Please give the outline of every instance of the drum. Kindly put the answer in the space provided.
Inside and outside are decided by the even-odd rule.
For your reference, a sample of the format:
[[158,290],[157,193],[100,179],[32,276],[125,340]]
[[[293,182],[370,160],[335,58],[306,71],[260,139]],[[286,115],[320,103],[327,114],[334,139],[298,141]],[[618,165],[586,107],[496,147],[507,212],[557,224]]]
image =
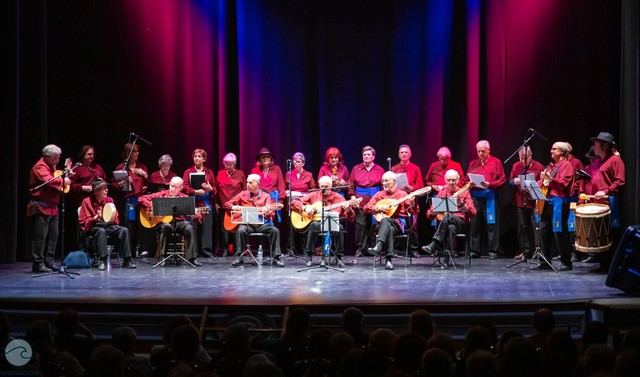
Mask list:
[[610,236],[610,218],[611,212],[609,206],[605,204],[593,203],[577,205],[575,212],[575,247],[577,251],[588,253],[599,253],[607,251],[611,247],[612,243]]
[[113,220],[117,212],[116,208],[114,204],[115,203],[106,203],[103,208],[102,213],[103,221],[107,223],[111,223]]

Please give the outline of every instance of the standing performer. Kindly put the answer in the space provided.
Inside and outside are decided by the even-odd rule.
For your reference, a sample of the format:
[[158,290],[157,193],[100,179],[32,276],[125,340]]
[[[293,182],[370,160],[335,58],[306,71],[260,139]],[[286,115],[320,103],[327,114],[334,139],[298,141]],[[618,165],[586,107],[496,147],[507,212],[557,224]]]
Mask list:
[[[198,267],[203,265],[196,259],[197,255],[196,240],[196,231],[191,222],[184,216],[176,216],[175,221],[175,227],[170,223],[165,223],[161,222],[156,225],[155,230],[159,233],[161,250],[165,252],[168,245],[168,241],[171,233],[175,231],[183,236],[188,246],[185,255],[191,264]],[[183,179],[179,177],[175,177],[171,179],[169,189],[146,195],[140,197],[140,204],[147,212],[151,217],[153,214],[152,198],[164,198],[187,197],[183,192]],[[202,221],[202,215],[196,212],[194,219],[197,223]]]
[[[287,205],[292,205],[293,200],[305,195],[308,191],[315,188],[316,184],[314,179],[312,173],[304,169],[305,163],[305,158],[304,154],[300,152],[295,152],[292,157],[293,171],[286,173],[285,179],[288,187],[291,191],[291,202]],[[289,226],[288,233],[288,240],[287,245],[291,248],[290,252],[294,253],[301,249],[302,237],[300,233],[294,231],[292,226]],[[289,225],[291,225],[291,220],[289,217],[286,222]]]
[[[210,209],[209,213],[203,216],[203,222],[196,224],[197,244],[197,248],[199,256],[208,257],[213,256],[214,249],[213,230],[215,228],[214,221],[217,225],[217,213],[213,205],[213,196],[216,194],[215,189],[215,173],[209,168],[204,165],[207,158],[207,152],[200,148],[196,148],[192,153],[192,158],[195,165],[183,171],[184,191],[187,195],[195,195],[196,203],[196,207],[206,207]],[[198,182],[200,186],[196,187],[194,182]],[[199,180],[195,177],[200,176]]]
[[[108,239],[117,239],[117,249],[124,261],[121,267],[134,269],[136,266],[131,259],[131,253],[128,228],[119,225],[119,215],[115,206],[112,198],[108,197],[108,183],[101,179],[97,179],[92,182],[93,194],[83,199],[78,216],[78,222],[84,232],[95,239],[94,247],[100,261],[98,266],[99,270],[105,270],[108,257],[107,246]],[[105,212],[104,210],[107,205],[113,206],[112,218],[105,218]]]
[[[354,213],[349,204],[342,195],[332,190],[332,185],[333,179],[328,176],[322,176],[318,182],[320,187],[320,191],[315,191],[295,200],[292,205],[293,209],[308,216],[312,216],[321,210],[322,206],[326,208],[342,203],[343,205],[336,207],[330,210],[337,213],[341,216],[346,216],[353,220]],[[321,218],[312,220],[308,227],[305,250],[305,266],[309,268],[312,264],[312,253],[317,235],[322,231]],[[336,256],[340,261],[344,253],[344,245],[343,228],[341,224],[339,228],[331,231],[331,237],[335,245],[335,250]],[[317,203],[323,203],[319,210]]]
[[[242,191],[246,186],[246,180],[245,175],[241,170],[236,169],[237,159],[235,153],[227,153],[223,158],[223,166],[225,167],[217,172],[216,183],[216,188],[217,194],[216,198],[217,206],[220,208],[219,219],[227,218],[228,210],[224,209],[223,205],[233,197]],[[233,240],[232,233],[221,226],[220,237],[220,246],[233,253]]]
[[273,155],[267,147],[262,147],[258,153],[256,158],[257,160],[256,165],[252,168],[251,173],[260,175],[260,183],[262,190],[269,194],[275,202],[281,201],[286,194],[285,191],[286,190],[285,183],[281,168],[275,163]]
[[365,146],[362,150],[362,158],[363,162],[353,167],[349,179],[349,183],[351,187],[349,190],[349,194],[352,200],[354,197],[362,198],[361,208],[356,210],[355,227],[356,256],[362,256],[367,247],[368,234],[372,224],[372,220],[370,215],[365,213],[363,209],[372,196],[380,190],[380,186],[384,169],[379,165],[374,162],[376,153],[374,148],[370,146]]
[[[63,190],[71,185],[70,179],[56,172],[56,166],[59,162],[62,151],[59,147],[53,144],[48,144],[42,150],[42,156],[33,166],[30,171],[29,181],[30,199],[27,208],[27,217],[30,221],[30,245],[33,262],[32,271],[36,273],[47,272],[58,269],[54,264],[58,233],[58,224],[59,214],[58,207],[60,203]],[[66,171],[71,170],[71,160],[67,159],[65,163]]]
[[537,182],[540,178],[540,174],[544,168],[542,164],[532,159],[532,152],[530,146],[525,146],[518,151],[519,161],[513,165],[510,173],[509,184],[513,189],[513,202],[516,208],[517,220],[517,233],[519,248],[519,252],[514,259],[525,259],[531,257],[535,246],[533,218],[533,213],[535,206],[535,200],[531,199],[520,177],[528,174],[533,175],[533,180]]
[[436,193],[445,187],[446,183],[444,176],[448,170],[452,169],[457,171],[460,177],[459,182],[459,187],[463,187],[464,173],[460,163],[451,159],[451,153],[448,147],[444,146],[438,150],[437,155],[438,160],[431,163],[425,177],[425,182],[427,186],[431,186],[433,188],[432,192]]
[[[318,180],[324,176],[328,176],[332,178],[332,185],[333,187],[346,185],[349,178],[349,171],[347,167],[344,163],[343,155],[337,147],[329,147],[325,153],[325,160],[323,164],[320,168],[317,176]],[[348,191],[345,189],[341,189],[337,191],[344,195]]]
[[490,259],[496,259],[498,255],[499,245],[499,206],[497,193],[497,189],[506,182],[506,178],[502,163],[499,159],[490,154],[490,143],[486,140],[480,140],[476,145],[478,159],[471,161],[467,170],[468,173],[480,174],[484,175],[485,180],[480,187],[476,186],[471,182],[471,194],[478,214],[471,220],[470,239],[470,256],[476,258],[480,257],[483,245],[486,245]]
[[444,198],[455,197],[457,201],[457,212],[446,213],[442,216],[436,215],[430,207],[427,211],[427,218],[434,219],[442,217],[436,229],[432,242],[422,248],[428,254],[433,255],[437,250],[441,250],[446,242],[450,242],[456,234],[462,232],[465,224],[469,222],[476,214],[476,209],[473,203],[471,196],[467,190],[459,188],[458,184],[460,180],[459,173],[454,169],[449,169],[445,174],[446,186],[438,192],[437,197]]
[[141,244],[142,240],[138,239],[138,219],[136,210],[138,202],[138,198],[143,195],[147,188],[148,169],[145,164],[139,162],[140,147],[138,144],[126,143],[122,149],[121,157],[124,162],[118,165],[115,170],[123,170],[127,171],[128,175],[124,180],[114,182],[112,187],[121,192],[124,203],[121,207],[123,215],[124,224],[129,230],[132,246]]
[[[391,217],[385,217],[381,220],[376,238],[376,242],[374,247],[368,249],[368,252],[374,255],[380,255],[384,250],[385,254],[385,269],[390,270],[394,269],[392,262],[394,251],[394,235],[400,233],[404,233],[408,228],[408,216],[413,213],[413,199],[408,199],[398,204],[398,207]],[[383,190],[376,193],[367,203],[364,208],[364,212],[370,215],[380,213],[386,212],[389,208],[377,206],[376,203],[385,199],[399,199],[406,196],[406,192],[402,190],[397,189],[396,182],[396,174],[390,171],[386,171],[382,176],[382,180]]]
[[177,175],[171,170],[173,164],[173,160],[170,154],[163,154],[158,160],[158,165],[159,169],[151,174],[148,181],[149,192],[153,193],[158,191],[165,190],[169,188],[170,180]]
[[391,171],[397,174],[403,173],[407,175],[407,185],[401,189],[409,193],[416,189],[424,187],[422,175],[420,167],[410,161],[412,154],[410,147],[405,144],[399,146],[398,156],[401,162],[391,167]]
[[[592,176],[591,180],[590,189],[586,194],[594,196],[597,202],[602,202],[610,205],[611,215],[611,222],[610,226],[611,232],[612,245],[617,245],[621,234],[620,208],[625,181],[625,166],[619,154],[614,152],[616,145],[612,134],[605,132],[600,132],[597,136],[590,139],[594,144],[594,153],[599,157],[600,165],[597,170]],[[592,272],[608,272],[613,252],[610,249],[608,252],[602,253],[598,256],[599,267],[595,268]],[[603,197],[608,196],[608,201]]]
[[[552,145],[551,152],[552,161],[541,173],[541,180],[539,184],[543,193],[548,190],[547,199],[544,207],[539,226],[542,239],[543,252],[546,258],[551,261],[550,256],[552,238],[554,246],[560,255],[561,266],[557,270],[564,271],[572,269],[571,252],[572,248],[570,244],[568,226],[569,208],[574,180],[574,171],[572,165],[566,158],[570,148],[569,142],[556,142]],[[550,269],[550,266],[542,262],[532,269],[541,270]]]
[[[281,258],[280,237],[280,232],[273,224],[274,210],[269,206],[275,203],[267,193],[261,189],[261,177],[257,174],[251,174],[247,177],[246,190],[236,195],[224,204],[224,208],[228,210],[240,210],[244,207],[258,207],[267,219],[264,224],[257,225],[247,224],[240,224],[236,232],[236,255],[241,256],[246,246],[249,232],[256,232],[265,233],[269,239],[272,258],[272,263],[279,267],[284,267],[284,263]],[[244,263],[243,258],[238,258],[232,265],[239,266]]]

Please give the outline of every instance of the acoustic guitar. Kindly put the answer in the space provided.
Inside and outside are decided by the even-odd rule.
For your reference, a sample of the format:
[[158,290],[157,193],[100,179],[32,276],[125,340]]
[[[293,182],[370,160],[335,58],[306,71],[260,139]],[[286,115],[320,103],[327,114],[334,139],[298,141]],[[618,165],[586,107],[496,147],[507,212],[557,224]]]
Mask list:
[[[139,211],[139,215],[141,225],[146,228],[150,229],[161,223],[169,223],[173,220],[173,216],[169,215],[165,216],[155,216],[149,213],[145,207],[141,207]],[[210,211],[209,207],[203,206],[205,207],[197,207],[195,212],[204,215],[208,214]]]
[[[293,227],[297,230],[302,230],[306,229],[312,221],[321,221],[322,209],[322,201],[318,201],[310,205],[314,210],[311,214],[305,211],[301,211],[301,212],[294,210],[291,213],[291,222]],[[362,200],[362,198],[356,198],[342,202],[324,206],[324,211],[326,212],[340,207],[346,204],[350,206],[354,206],[359,204]]]
[[374,217],[379,223],[382,219],[393,216],[399,205],[403,202],[414,197],[423,195],[428,194],[432,190],[431,186],[427,186],[416,190],[403,197],[396,199],[389,198],[378,201],[375,206],[378,211],[374,213]]
[[[225,210],[225,213],[223,221],[223,226],[226,231],[231,232],[235,232],[240,223],[235,222],[231,214],[232,210]],[[257,207],[263,210],[267,209],[269,211],[283,209],[283,203],[274,203],[261,207]],[[242,207],[245,208],[256,208],[254,207]]]
[[[542,184],[540,188],[541,192],[546,199],[549,191],[549,186],[551,179],[557,172],[557,170],[552,170],[549,174],[548,169],[550,168],[546,168],[541,174],[542,180]],[[541,216],[543,211],[546,200],[536,200],[535,207],[535,212]]]

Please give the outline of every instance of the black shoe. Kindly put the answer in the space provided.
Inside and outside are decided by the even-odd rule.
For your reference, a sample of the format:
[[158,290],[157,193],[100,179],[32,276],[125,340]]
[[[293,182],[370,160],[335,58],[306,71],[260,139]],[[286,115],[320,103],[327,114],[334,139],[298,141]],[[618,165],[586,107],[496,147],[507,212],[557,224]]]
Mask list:
[[419,259],[421,257],[419,253],[416,251],[410,251],[410,255],[412,258]]
[[59,266],[58,266],[54,264],[45,264],[46,267],[53,271],[58,271],[60,269]]
[[470,258],[476,259],[480,258],[480,254],[477,252],[471,251],[470,254]]
[[360,257],[364,256],[363,252],[359,249],[357,251],[356,249],[355,257]]
[[311,257],[307,257],[306,259],[305,257],[305,267],[311,267],[312,265],[312,259]]
[[555,261],[559,261],[561,257],[560,255],[555,255],[557,256],[554,256],[551,260]]
[[43,273],[52,272],[52,270],[44,265],[45,264],[33,264],[32,267],[32,272],[35,273]]
[[123,263],[122,268],[134,269],[137,267],[135,263],[130,259],[125,259]]
[[235,267],[244,265],[244,261],[243,257],[239,257],[239,258],[235,260],[231,265]]
[[367,254],[371,256],[375,256],[381,253],[382,251],[382,242],[377,242],[375,246],[376,247],[371,247],[367,249]]
[[192,264],[197,267],[202,267],[200,266],[204,265],[195,258],[192,258],[188,261]]
[[495,252],[489,252],[489,258],[490,260],[494,260],[498,258],[498,254]]
[[572,265],[570,264],[562,264],[557,268],[555,269],[558,271],[571,271],[572,269]]
[[586,259],[582,260],[582,263],[598,263],[598,261],[596,257],[589,255]]
[[421,247],[422,250],[427,253],[427,255],[433,256],[435,251],[435,246],[433,242],[429,244]]
[[391,259],[387,259],[385,265],[385,269],[388,270],[394,270],[394,267],[391,261]]
[[552,270],[552,269],[548,264],[544,263],[540,263],[530,269],[531,270]]
[[275,257],[272,261],[272,264],[275,264],[275,266],[280,267],[284,267],[285,265],[283,261],[282,262],[281,257],[277,256],[279,257]]
[[98,269],[101,271],[104,271],[106,268],[106,264],[104,260],[101,260],[98,265]]

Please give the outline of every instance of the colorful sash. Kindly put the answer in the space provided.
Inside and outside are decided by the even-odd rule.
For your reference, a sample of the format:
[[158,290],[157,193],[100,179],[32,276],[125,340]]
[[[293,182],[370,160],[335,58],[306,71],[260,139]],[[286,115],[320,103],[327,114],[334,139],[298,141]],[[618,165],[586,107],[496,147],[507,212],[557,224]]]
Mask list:
[[485,211],[485,215],[487,220],[487,224],[495,224],[496,218],[495,219],[496,214],[495,203],[495,192],[490,189],[484,189],[480,190],[471,190],[471,196],[477,199],[482,198],[486,199]]
[[[376,193],[380,191],[380,187],[376,186],[370,187],[364,187],[356,186],[355,191],[359,196],[366,196],[373,197]],[[378,223],[373,216],[371,216],[372,222],[373,226],[374,225]]]
[[127,218],[129,222],[135,222],[136,218],[136,209],[138,202],[138,197],[136,196],[131,196],[126,199]]
[[[552,231],[555,233],[559,233],[563,231],[562,222],[562,209],[563,205],[571,202],[572,198],[563,198],[555,196],[549,196],[548,200],[552,207]],[[567,225],[569,232],[574,231],[575,227],[575,217],[569,214],[567,221]]]
[[[269,194],[272,200],[276,203],[280,202],[279,201],[279,193],[276,189],[276,191],[270,192]],[[276,210],[276,215],[277,221],[280,223],[282,221],[281,216],[281,210]]]
[[609,195],[609,203],[611,211],[611,227],[614,228],[620,228],[621,226],[620,215],[620,200],[615,196]]

